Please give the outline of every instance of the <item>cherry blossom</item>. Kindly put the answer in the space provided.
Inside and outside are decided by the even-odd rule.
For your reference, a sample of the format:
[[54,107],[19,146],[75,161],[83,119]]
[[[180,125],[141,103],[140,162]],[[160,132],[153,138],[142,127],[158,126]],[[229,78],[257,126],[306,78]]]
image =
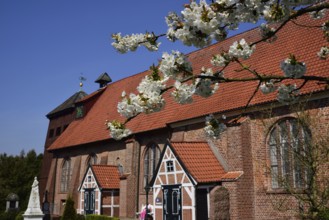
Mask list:
[[[216,139],[219,138],[221,133],[226,130],[226,125],[223,123],[221,123],[215,118],[213,114],[210,114],[210,115],[206,117],[205,122],[206,126],[204,128],[205,133],[208,137]],[[224,117],[225,119],[225,116]]]
[[290,104],[296,102],[298,98],[297,96],[299,92],[295,89],[297,88],[296,84],[292,84],[284,85],[286,84],[281,84],[278,89],[278,92],[277,97],[278,101],[284,104]]
[[247,59],[249,58],[255,49],[255,46],[250,47],[245,40],[246,39],[242,39],[238,42],[234,42],[230,47],[228,53],[231,57]]
[[111,136],[116,140],[120,140],[125,137],[129,136],[132,132],[128,129],[126,128],[124,124],[114,120],[115,121],[110,122],[106,122],[106,124],[108,128],[110,131]]
[[[196,88],[195,90],[195,94],[206,98],[212,95],[217,91],[219,87],[218,83],[213,83],[211,79],[209,78],[197,78],[195,81]],[[202,70],[201,76],[214,76],[213,70],[210,68],[207,69],[203,67]]]
[[[324,2],[309,0],[285,0],[277,1],[273,0],[265,1],[247,0],[243,1],[233,0],[216,0],[210,1],[200,0],[200,2],[192,1],[178,14],[171,12],[166,16],[167,32],[158,36],[153,33],[136,34],[121,36],[121,33],[111,35],[114,41],[112,44],[118,52],[123,53],[134,51],[142,45],[151,51],[156,51],[160,45],[157,41],[159,37],[164,36],[171,41],[181,41],[184,45],[202,48],[211,44],[215,41],[225,40],[229,31],[238,29],[241,22],[257,23],[261,19],[267,22],[259,26],[260,34],[262,39],[256,42],[248,42],[244,39],[234,42],[227,50],[213,56],[210,61],[213,66],[225,68],[232,62],[238,62],[242,67],[255,75],[255,81],[261,82],[259,89],[265,94],[277,91],[277,100],[286,104],[296,101],[299,94],[296,84],[281,84],[283,80],[279,80],[260,74],[255,70],[251,70],[248,66],[241,63],[240,59],[247,59],[254,53],[256,44],[263,41],[272,42],[278,38],[276,34],[288,21],[308,12],[313,19],[323,18],[327,11],[328,5]],[[210,68],[203,68],[197,73],[193,71],[192,66],[185,55],[177,50],[170,53],[164,52],[158,67],[152,67],[153,73],[143,79],[137,88],[137,92],[127,95],[123,92],[122,98],[117,107],[119,113],[128,120],[142,113],[148,113],[160,111],[166,103],[161,94],[169,88],[173,88],[171,95],[174,100],[181,104],[191,103],[194,95],[209,97],[218,90],[219,82],[224,83],[231,80],[224,77],[223,72],[215,72]],[[291,56],[280,63],[280,67],[284,74],[285,79],[304,78],[307,69],[305,63],[298,61],[294,55]],[[207,116],[205,131],[208,136],[218,137],[225,126],[212,116]],[[112,122],[107,124],[114,138],[122,138],[132,132],[124,127],[125,123]],[[320,59],[326,59],[329,55],[329,45],[323,45],[317,54]],[[329,21],[325,21],[321,27],[325,37],[329,42]],[[166,84],[169,78],[175,80],[173,85]]]
[[262,23],[259,28],[260,28],[260,33],[263,39],[264,38],[268,38],[269,36],[268,42],[274,42],[277,38],[278,37],[274,34],[275,32],[275,28],[269,26],[268,24]]
[[271,80],[269,81],[264,82],[260,85],[260,89],[264,94],[268,94],[273,92],[276,91],[277,87],[275,84],[274,80]]
[[192,66],[190,62],[188,61],[186,56],[182,53],[178,51],[172,51],[171,55],[167,53],[163,53],[161,62],[159,68],[159,70],[163,73],[165,77],[169,78],[170,77],[174,79],[180,80],[184,80],[186,77],[191,75],[192,71]]
[[223,67],[229,64],[230,63],[232,58],[231,57],[228,53],[223,52],[220,54],[214,55],[211,60],[211,64],[215,66]]
[[300,78],[304,75],[306,71],[306,67],[305,63],[302,62],[298,62],[295,56],[291,54],[290,57],[281,62],[281,68],[284,73],[285,76],[295,78]]
[[326,9],[322,9],[322,10],[310,12],[309,15],[310,13],[311,18],[316,19],[320,19],[324,17],[326,13]]
[[319,52],[316,54],[322,59],[326,59],[329,55],[329,47],[327,46],[323,46],[325,47],[321,47]]
[[187,84],[176,81],[174,85],[175,89],[171,94],[175,101],[181,104],[187,104],[192,102],[193,100],[193,98],[192,97],[195,92],[195,85],[193,84]]
[[115,41],[111,44],[117,51],[121,53],[125,53],[129,51],[134,51],[141,45],[146,47],[149,51],[157,51],[160,45],[161,44],[156,42],[157,38],[154,34],[155,33],[138,34],[126,35],[122,37],[120,32],[112,35],[112,39]]

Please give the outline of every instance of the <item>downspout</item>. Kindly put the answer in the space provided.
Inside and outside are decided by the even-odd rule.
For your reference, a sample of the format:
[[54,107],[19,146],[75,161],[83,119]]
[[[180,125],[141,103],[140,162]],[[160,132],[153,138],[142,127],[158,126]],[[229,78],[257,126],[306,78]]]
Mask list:
[[208,219],[210,219],[210,189],[208,185],[207,190],[207,209]]
[[195,184],[192,188],[192,192],[194,200],[193,198],[192,202],[192,220],[195,220],[196,218],[196,186]]
[[137,184],[136,195],[136,213],[140,212],[139,211],[139,196],[140,180],[140,165],[141,153],[140,146],[141,146],[139,141],[138,141],[136,137],[135,139],[135,143],[136,145],[134,146],[138,145],[137,148],[138,152],[137,171],[137,182],[136,186]]
[[99,212],[101,216],[103,213],[103,206],[102,208],[103,204],[102,197],[102,192],[103,194],[102,188],[99,187],[98,199],[99,201]]
[[53,205],[52,210],[52,214],[54,214],[55,204],[55,196],[56,184],[57,168],[58,161],[58,157],[59,156],[55,155],[56,156],[55,165],[55,171],[54,175],[53,188],[52,205],[53,203],[52,207]]

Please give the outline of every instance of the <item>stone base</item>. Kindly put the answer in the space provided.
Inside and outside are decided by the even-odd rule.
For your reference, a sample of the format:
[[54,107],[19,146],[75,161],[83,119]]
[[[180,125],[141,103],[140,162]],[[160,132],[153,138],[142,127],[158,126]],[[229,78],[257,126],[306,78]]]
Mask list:
[[38,214],[36,215],[23,215],[24,219],[25,220],[42,220],[44,215],[45,214]]

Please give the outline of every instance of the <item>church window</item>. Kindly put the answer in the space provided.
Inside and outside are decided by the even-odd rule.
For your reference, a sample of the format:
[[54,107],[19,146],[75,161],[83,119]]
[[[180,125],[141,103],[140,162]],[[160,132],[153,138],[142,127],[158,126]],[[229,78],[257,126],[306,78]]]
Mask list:
[[150,182],[155,172],[156,167],[159,161],[160,155],[160,151],[159,147],[155,144],[152,144],[148,146],[145,152],[144,159],[144,186],[146,186],[146,184]]
[[271,175],[271,184],[273,189],[278,188],[283,188],[286,186],[293,188],[302,188],[306,186],[307,178],[307,170],[303,164],[302,158],[307,154],[308,147],[310,142],[310,134],[309,130],[302,126],[298,120],[291,118],[282,120],[275,124],[269,135],[269,147]]
[[91,154],[90,154],[87,160],[87,164],[90,165],[98,164],[97,163],[97,155],[93,153]]
[[71,160],[69,159],[65,159],[62,167],[61,180],[60,191],[63,192],[67,192],[69,187],[69,185],[71,178],[72,173],[71,164]]

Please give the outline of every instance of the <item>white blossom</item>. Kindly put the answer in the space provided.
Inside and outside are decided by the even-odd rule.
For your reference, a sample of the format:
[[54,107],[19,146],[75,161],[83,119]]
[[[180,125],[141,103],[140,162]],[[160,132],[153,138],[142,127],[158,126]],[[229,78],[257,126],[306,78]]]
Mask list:
[[288,6],[290,5],[286,4],[281,4],[277,5],[276,3],[272,4],[269,4],[264,6],[263,14],[265,19],[269,22],[278,22],[286,19],[290,14],[291,9]]
[[215,4],[208,5],[205,1],[201,0],[199,4],[195,2],[193,2],[181,12],[182,17],[180,17],[174,13],[170,13],[167,17],[166,20],[168,27],[167,38],[173,41],[178,39],[188,46],[203,47],[211,44],[212,40],[214,39],[218,41],[225,39],[227,35],[227,32],[224,27],[224,21],[230,14],[227,12],[218,13],[213,6]]
[[163,89],[166,87],[165,83],[167,80],[167,78],[161,78],[156,72],[155,75],[149,75],[144,77],[137,88],[138,94],[131,93],[127,98],[125,92],[122,95],[122,100],[118,103],[117,108],[118,112],[124,117],[129,118],[133,117],[140,113],[150,113],[154,112],[159,111],[163,108],[165,104],[165,100],[163,98],[161,94]]
[[292,84],[284,85],[286,84],[281,84],[278,88],[277,100],[282,103],[285,104],[290,104],[296,102],[298,98],[297,96],[299,92],[299,91],[295,89],[297,88],[296,84]]
[[168,39],[172,41],[175,41],[177,39],[175,35],[176,30],[182,28],[183,22],[179,16],[174,12],[170,12],[166,18],[165,17],[166,21],[168,27],[167,34],[166,33]]
[[141,107],[138,105],[137,104],[136,99],[137,101],[137,97],[135,94],[131,93],[129,96],[129,97],[124,96],[117,106],[117,110],[122,116],[126,118],[130,118],[135,116],[143,111]]
[[176,81],[174,85],[175,89],[171,94],[173,97],[175,101],[181,104],[187,104],[192,102],[193,100],[193,98],[192,97],[195,92],[195,85],[193,84],[182,83],[178,81]]
[[260,85],[260,89],[264,94],[268,94],[273,92],[276,91],[277,87],[274,83],[274,81],[272,80],[264,82]]
[[145,76],[140,83],[137,88],[138,92],[140,93],[147,94],[152,93],[156,93],[160,94],[162,89],[166,88],[165,82],[167,81],[167,78],[155,80],[150,76]]
[[300,78],[304,75],[306,71],[306,67],[305,63],[301,62],[298,62],[294,55],[290,55],[290,58],[285,59],[282,63],[281,61],[281,69],[286,77],[299,78]]
[[227,65],[231,61],[231,57],[226,53],[221,53],[223,54],[218,54],[213,56],[211,60],[211,63],[212,65],[222,67]]
[[173,51],[171,52],[173,53],[169,54],[167,52],[163,53],[161,62],[159,68],[159,70],[163,73],[165,77],[170,77],[174,79],[182,80],[186,78],[186,76],[190,76],[192,72],[192,66],[190,62],[188,61],[186,56],[182,53],[178,51]]
[[319,19],[323,18],[326,14],[326,9],[322,9],[322,10],[310,12],[309,15],[310,13],[311,18],[315,19]]
[[224,123],[220,123],[212,114],[208,116],[207,115],[204,130],[206,134],[206,136],[216,139],[219,138],[220,134],[224,131],[226,130],[226,125]]
[[324,31],[329,31],[329,21],[325,22],[321,25],[323,26],[320,28]]
[[165,100],[163,99],[162,95],[154,92],[154,93],[143,94],[139,94],[136,102],[140,106],[144,113],[151,113],[156,112],[162,110],[165,104]]
[[268,24],[262,23],[259,28],[260,28],[260,33],[263,39],[264,38],[271,37],[266,41],[270,42],[274,42],[277,38],[277,37],[275,34],[274,36],[275,28],[271,28]]
[[[195,81],[195,87],[196,85],[195,94],[196,94],[203,97],[208,97],[212,95],[218,90],[219,86],[219,84],[218,83],[214,83],[210,78],[204,77],[206,78],[197,78]],[[211,68],[205,69],[206,68],[202,68],[202,73],[199,75],[204,76],[214,77],[214,74]]]
[[[206,0],[200,0],[200,2],[193,1],[178,15],[172,12],[165,18],[168,27],[166,35],[168,39],[172,41],[179,40],[184,44],[189,46],[202,47],[209,45],[215,40],[220,41],[226,38],[228,31],[237,29],[241,22],[254,23],[264,18],[268,23],[274,22],[279,23],[285,22],[289,16],[310,5],[319,2],[311,0],[284,0],[280,1],[270,0],[266,1],[254,0],[213,0],[208,4]],[[127,118],[135,117],[138,113],[148,113],[161,110],[165,104],[162,93],[165,88],[165,83],[169,77],[177,81],[172,95],[177,102],[183,104],[192,102],[193,93],[207,98],[216,92],[218,85],[216,78],[219,74],[214,74],[212,70],[203,68],[201,74],[190,84],[181,82],[192,76],[192,65],[183,54],[175,50],[170,54],[164,52],[158,69],[165,75],[163,79],[145,77],[136,89],[138,93],[129,95],[123,94],[122,100],[118,105],[118,113]],[[130,51],[134,51],[140,46],[144,46],[149,50],[153,51],[158,49],[157,37],[153,33],[137,34],[123,36],[119,33],[111,36],[115,40],[112,44],[121,54]],[[251,47],[244,39],[233,43],[227,52],[212,56],[211,65],[224,67],[236,59],[248,59],[255,50],[255,46]],[[277,98],[280,102],[289,103],[296,101],[297,94],[296,85],[283,85],[277,86],[274,80],[261,83],[260,90],[266,94],[278,90]],[[297,78],[303,77],[307,70],[305,63],[296,61],[296,57],[292,56],[281,62],[280,66],[286,77]],[[218,136],[224,126],[219,123],[212,115],[206,119],[206,133],[211,136]],[[275,41],[275,29],[263,23],[260,27],[260,32],[263,38],[271,37],[267,41]],[[114,131],[112,136],[121,137],[129,133],[121,125],[109,123]],[[329,54],[329,46],[323,46],[317,54],[322,59],[326,59]],[[329,42],[329,20],[321,26],[325,36]],[[324,16],[325,10],[310,13],[313,18],[320,18]]]
[[108,128],[110,131],[111,136],[116,140],[120,140],[128,136],[132,133],[129,129],[125,128],[125,125],[119,122],[114,120],[115,121],[109,122],[107,120],[106,124]]
[[251,47],[246,43],[245,39],[241,39],[239,42],[235,42],[230,46],[228,54],[232,57],[239,58],[248,59],[251,55],[253,52],[255,48],[255,45]]
[[329,55],[329,47],[327,46],[323,46],[317,54],[320,58],[321,59],[327,59],[327,58]]
[[160,45],[161,44],[156,42],[157,38],[153,33],[140,34],[136,34],[128,35],[122,37],[120,32],[112,35],[112,39],[114,39],[114,42],[112,42],[112,46],[119,52],[121,53],[125,53],[129,51],[135,51],[138,47],[142,45],[146,47],[149,51],[157,51]]

